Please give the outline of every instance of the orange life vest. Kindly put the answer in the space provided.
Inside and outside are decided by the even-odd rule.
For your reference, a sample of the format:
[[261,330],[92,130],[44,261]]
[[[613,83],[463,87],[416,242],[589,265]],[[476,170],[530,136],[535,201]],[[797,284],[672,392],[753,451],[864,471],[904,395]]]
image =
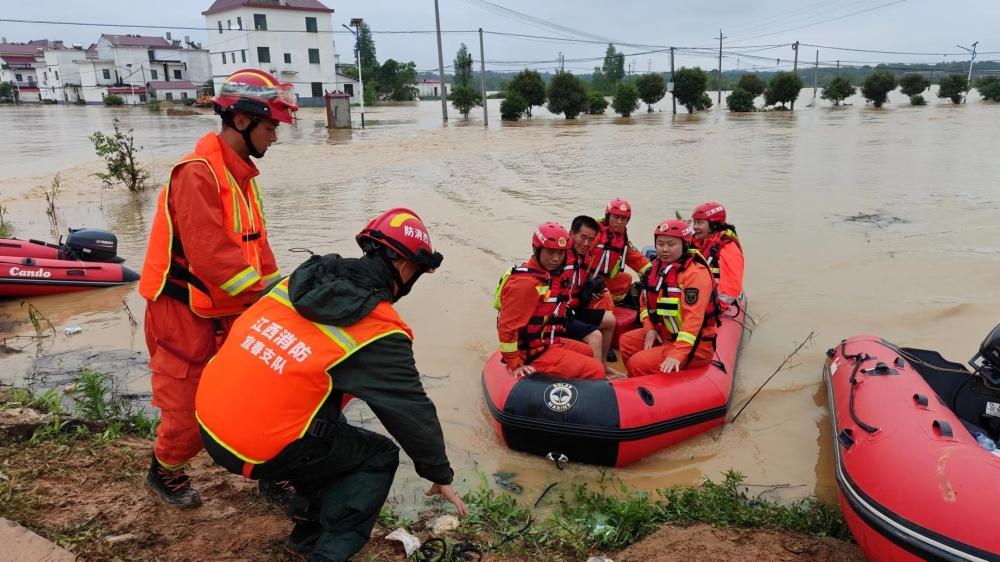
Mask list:
[[535,309],[526,326],[520,329],[515,349],[505,349],[505,344],[501,341],[501,351],[528,351],[530,356],[552,344],[558,336],[565,331],[566,316],[570,299],[570,281],[565,275],[554,276],[544,271],[525,266],[511,268],[502,278],[497,288],[495,306],[499,310],[501,293],[506,282],[512,276],[529,276],[535,278],[539,283],[536,287],[538,299]]
[[720,281],[720,274],[719,255],[723,246],[734,242],[739,247],[741,247],[738,237],[732,230],[727,230],[702,239],[702,244],[696,244],[699,250],[704,257],[716,282]]
[[236,320],[226,341],[202,373],[195,401],[196,415],[201,427],[218,443],[246,463],[259,464],[271,459],[289,444],[305,435],[332,391],[332,375],[328,371],[370,343],[391,334],[404,334],[412,340],[412,332],[388,301],[381,301],[369,315],[351,326],[340,327],[311,322],[297,313],[288,297],[288,281],[286,277]]
[[[680,272],[697,264],[708,268],[705,258],[696,250],[692,249],[684,259],[666,265],[658,259],[654,260],[651,267],[643,278],[642,285],[645,292],[646,308],[639,313],[641,318],[648,318],[655,325],[660,324],[666,329],[672,340],[676,339],[683,322],[681,300],[684,294],[684,288],[679,282]],[[709,300],[701,330],[710,322],[718,325],[721,321],[717,298],[717,285],[713,278],[712,287],[712,294]],[[701,332],[695,336],[701,338]]]
[[588,269],[592,276],[602,276],[607,280],[613,278],[625,269],[627,252],[629,242],[627,231],[620,233],[615,233],[602,221],[598,221],[601,229],[591,253]]
[[[277,276],[278,271],[262,271],[262,257],[267,238],[259,189],[255,180],[251,180],[251,188],[246,195],[225,165],[220,139],[216,133],[209,133],[201,138],[196,145],[194,152],[181,159],[174,168],[192,162],[203,162],[207,164],[214,177],[224,212],[223,221],[228,236],[243,248],[248,267],[232,275],[226,282],[219,286],[212,286],[200,280],[197,271],[189,264],[184,268],[174,257],[184,255],[174,231],[169,201],[171,186],[169,180],[159,194],[138,291],[146,300],[154,301],[165,294],[176,296],[174,291],[164,292],[170,277],[187,288],[187,301],[192,311],[199,316],[211,318],[240,314],[247,307],[235,296],[261,279],[267,280]],[[178,185],[173,188],[183,190],[183,186]]]

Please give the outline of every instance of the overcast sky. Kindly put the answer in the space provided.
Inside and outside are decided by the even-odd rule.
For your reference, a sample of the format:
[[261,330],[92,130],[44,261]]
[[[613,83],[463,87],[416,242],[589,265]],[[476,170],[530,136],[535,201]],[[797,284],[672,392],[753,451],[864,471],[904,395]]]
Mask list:
[[[979,51],[1000,51],[1000,0],[900,0],[889,6],[890,0],[491,0],[495,4],[573,29],[556,30],[484,9],[482,0],[440,0],[442,29],[495,31],[592,40],[606,39],[651,47],[623,46],[619,49],[632,54],[664,46],[717,48],[719,28],[727,37],[723,48],[744,54],[725,58],[723,68],[766,68],[787,64],[793,56],[792,48],[739,49],[739,45],[769,45],[794,42],[872,50],[942,53],[961,52],[954,46],[980,40]],[[204,31],[180,30],[179,26],[205,27],[204,11],[212,0],[172,0],[165,2],[126,0],[101,0],[96,2],[0,0],[0,18],[103,23],[98,27],[0,22],[0,35],[12,41],[46,38],[87,45],[97,40],[102,32],[160,35],[171,30],[175,38],[190,34],[194,40],[205,40]],[[597,62],[583,59],[603,56],[605,45],[486,35],[487,69],[516,70],[525,66],[551,70],[560,50],[567,58],[566,69],[587,74]],[[373,30],[434,30],[433,0],[332,0],[325,3],[334,10],[333,21],[336,29],[354,17],[363,17]],[[431,34],[375,35],[378,59],[414,60],[420,70],[437,67],[435,35]],[[936,62],[964,57],[877,54],[820,49],[820,61],[897,62]],[[478,62],[478,37],[473,34],[445,34],[443,41],[445,65],[450,64],[460,43],[466,42]],[[636,71],[667,70],[669,57],[658,51],[628,58]],[[718,62],[707,52],[678,52],[676,65],[714,67]],[[351,58],[352,40],[345,32],[333,36],[345,62]],[[138,29],[110,25],[118,23],[177,26],[172,29]],[[816,47],[803,47],[799,60],[812,62],[816,55]],[[1000,53],[984,55],[981,60],[1000,59]]]

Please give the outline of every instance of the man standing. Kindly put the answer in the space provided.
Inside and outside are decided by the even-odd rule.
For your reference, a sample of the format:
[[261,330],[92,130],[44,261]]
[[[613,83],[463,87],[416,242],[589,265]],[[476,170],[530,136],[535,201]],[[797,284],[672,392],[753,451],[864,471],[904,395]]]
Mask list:
[[399,448],[385,436],[348,424],[339,414],[345,393],[364,401],[411,458],[418,475],[433,482],[426,495],[442,495],[464,515],[467,509],[451,485],[453,477],[435,407],[424,392],[412,353],[412,332],[391,304],[407,294],[421,275],[436,270],[444,256],[434,251],[422,219],[408,209],[396,208],[377,216],[356,238],[364,253],[361,258],[343,258],[337,255],[313,256],[272,289],[237,320],[228,339],[203,374],[196,401],[196,411],[206,449],[217,463],[244,477],[291,481],[296,492],[289,511],[296,523],[285,545],[292,551],[311,554],[310,561],[345,561],[364,546],[390,489],[398,463]]
[[193,507],[201,504],[200,496],[191,486],[183,466],[203,448],[194,412],[195,394],[203,368],[220,347],[236,317],[258,299],[266,284],[280,275],[267,237],[260,190],[255,179],[259,172],[250,157],[260,159],[275,141],[279,122],[292,123],[292,112],[297,110],[291,84],[277,82],[272,75],[253,69],[239,71],[227,78],[214,102],[222,121],[221,133],[210,132],[198,141],[193,152],[180,160],[171,171],[169,181],[159,194],[138,292],[146,299],[145,334],[150,357],[152,404],[162,411],[146,486],[170,507]]

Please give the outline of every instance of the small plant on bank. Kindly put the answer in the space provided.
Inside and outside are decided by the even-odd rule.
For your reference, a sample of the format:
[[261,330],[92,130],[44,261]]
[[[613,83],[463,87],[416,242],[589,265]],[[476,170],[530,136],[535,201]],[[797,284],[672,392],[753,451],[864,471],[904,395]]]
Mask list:
[[754,98],[753,94],[740,86],[737,86],[726,98],[726,103],[729,110],[733,112],[751,112],[755,111]]
[[802,81],[800,77],[793,72],[778,72],[773,76],[764,93],[765,99],[765,105],[770,106],[781,104],[783,109],[787,104],[796,100],[802,87]]
[[103,97],[103,101],[106,106],[123,106],[125,101],[123,97],[113,94],[109,94]]
[[593,115],[604,114],[609,104],[603,93],[598,91],[590,91],[588,94],[588,106],[587,113]]
[[899,81],[899,85],[903,94],[909,97],[912,105],[925,105],[926,102],[921,94],[930,86],[930,82],[922,74],[917,73],[904,75]]
[[647,112],[653,112],[652,105],[658,102],[664,98],[666,94],[666,84],[662,75],[649,73],[641,76],[635,81],[635,86],[642,101],[647,104]]
[[852,96],[857,92],[857,88],[851,85],[849,79],[845,76],[837,76],[830,81],[824,88],[820,97],[825,100],[832,101],[834,106],[838,106],[846,99]]
[[109,188],[118,183],[122,183],[133,193],[144,191],[151,174],[138,164],[138,154],[142,147],[136,147],[132,129],[123,132],[120,127],[120,122],[116,117],[113,121],[114,134],[106,135],[99,131],[94,132],[90,137],[97,154],[105,160],[107,172],[94,174],[101,179],[105,187]]
[[49,187],[45,190],[44,194],[46,201],[46,213],[49,218],[51,231],[53,236],[57,236],[59,232],[58,216],[57,211],[56,202],[61,189],[61,179],[58,172],[54,177]]
[[588,105],[587,93],[585,87],[578,77],[569,72],[559,70],[550,82],[547,91],[548,105],[549,111],[555,114],[564,114],[566,119],[575,119],[578,115],[586,110]]
[[149,101],[146,105],[147,109],[151,112],[160,112],[160,104],[159,100],[154,100]]
[[938,97],[943,99],[948,98],[955,104],[961,103],[965,93],[968,91],[968,85],[967,76],[960,74],[952,74],[941,79],[939,84]]
[[613,99],[612,106],[615,111],[624,117],[628,117],[640,107],[639,92],[633,83],[626,82],[619,85]]
[[985,76],[976,80],[976,87],[980,95],[984,100],[992,102],[1000,102],[1000,77],[996,76]]
[[706,94],[707,81],[708,79],[707,74],[699,68],[682,68],[674,74],[674,89],[673,94],[677,101],[679,103],[687,109],[688,113],[693,113],[696,109],[700,109]]
[[888,100],[888,94],[896,89],[897,83],[896,78],[894,73],[882,70],[874,72],[864,80],[861,90],[863,96],[877,108],[881,108]]
[[13,223],[7,216],[7,209],[4,205],[0,204],[0,238],[8,238],[12,236],[14,231]]
[[512,121],[516,121],[522,118],[529,108],[527,101],[519,93],[511,92],[500,102],[500,112],[502,120]]

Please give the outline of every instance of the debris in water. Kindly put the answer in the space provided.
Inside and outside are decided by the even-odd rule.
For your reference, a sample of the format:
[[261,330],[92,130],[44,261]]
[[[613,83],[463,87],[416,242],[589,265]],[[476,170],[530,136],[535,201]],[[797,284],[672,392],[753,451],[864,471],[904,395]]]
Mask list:
[[879,213],[870,213],[858,212],[857,214],[844,218],[845,222],[852,222],[873,224],[879,228],[899,223],[907,223],[908,221],[899,217],[883,215]]
[[67,327],[63,330],[66,335],[73,335],[78,334],[82,332],[82,328],[78,327]]
[[495,482],[497,486],[516,495],[520,495],[523,491],[523,487],[514,480],[516,473],[508,472],[498,472],[493,474]]

